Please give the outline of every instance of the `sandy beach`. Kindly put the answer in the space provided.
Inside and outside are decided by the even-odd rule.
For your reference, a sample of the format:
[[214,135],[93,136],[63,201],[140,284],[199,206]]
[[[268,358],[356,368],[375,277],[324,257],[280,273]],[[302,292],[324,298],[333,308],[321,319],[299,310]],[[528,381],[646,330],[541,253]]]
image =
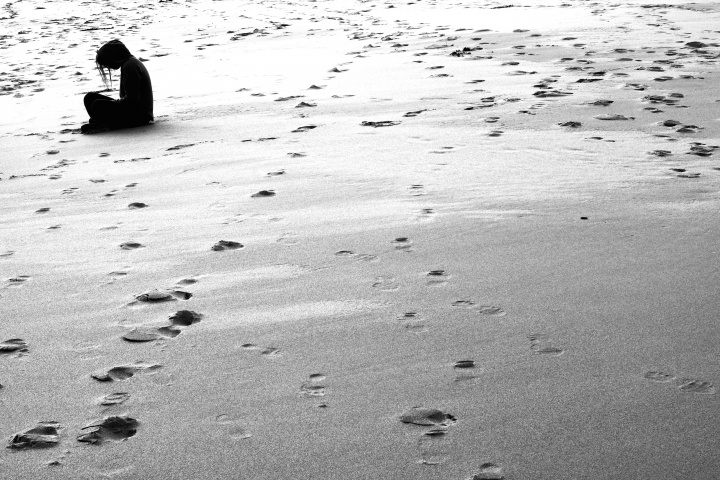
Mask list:
[[[720,316],[720,3],[551,0],[528,1],[180,0],[110,2],[21,0],[0,9],[0,324],[0,474],[3,479],[206,479],[581,480],[720,479]],[[153,81],[155,122],[149,126],[85,135],[78,130],[88,119],[82,100],[84,93],[105,89],[94,63],[96,49],[118,37],[147,68]]]

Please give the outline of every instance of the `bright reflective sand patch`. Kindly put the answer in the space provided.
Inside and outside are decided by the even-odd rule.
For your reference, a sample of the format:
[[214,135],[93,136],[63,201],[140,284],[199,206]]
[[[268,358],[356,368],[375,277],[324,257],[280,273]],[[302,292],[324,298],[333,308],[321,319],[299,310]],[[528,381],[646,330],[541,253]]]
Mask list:
[[346,317],[384,308],[384,304],[370,302],[359,300],[351,300],[347,301],[327,301],[309,302],[272,308],[258,308],[245,310],[224,318],[217,318],[212,324],[208,323],[206,328],[230,328],[236,325],[252,323],[276,323],[298,321],[313,319],[321,319],[329,317]]

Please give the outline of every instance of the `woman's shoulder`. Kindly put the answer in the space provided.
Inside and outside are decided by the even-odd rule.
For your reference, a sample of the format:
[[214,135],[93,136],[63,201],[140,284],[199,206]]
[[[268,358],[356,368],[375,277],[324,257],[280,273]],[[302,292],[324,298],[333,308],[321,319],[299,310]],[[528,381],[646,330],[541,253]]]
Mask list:
[[124,63],[121,68],[121,70],[146,70],[146,69],[142,61],[135,57],[131,55]]

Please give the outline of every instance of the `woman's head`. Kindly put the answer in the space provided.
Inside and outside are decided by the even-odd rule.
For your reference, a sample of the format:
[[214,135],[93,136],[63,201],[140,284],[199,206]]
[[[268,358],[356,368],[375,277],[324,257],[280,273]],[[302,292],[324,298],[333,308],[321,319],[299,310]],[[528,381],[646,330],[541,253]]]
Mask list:
[[[96,58],[96,64],[106,86],[108,86],[108,77],[110,80],[110,86],[112,81],[110,69],[119,69],[127,59],[132,56],[130,52],[122,42],[116,39],[105,44],[97,51]],[[105,69],[107,69],[107,73],[106,75]]]

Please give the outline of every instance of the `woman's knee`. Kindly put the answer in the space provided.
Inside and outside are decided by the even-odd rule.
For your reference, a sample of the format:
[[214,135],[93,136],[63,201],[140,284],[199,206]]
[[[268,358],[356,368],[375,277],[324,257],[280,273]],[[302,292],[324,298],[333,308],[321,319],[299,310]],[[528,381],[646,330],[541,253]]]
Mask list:
[[89,114],[90,113],[91,113],[93,103],[98,100],[103,96],[95,92],[89,92],[91,93],[87,93],[84,97],[84,103],[85,107]]

